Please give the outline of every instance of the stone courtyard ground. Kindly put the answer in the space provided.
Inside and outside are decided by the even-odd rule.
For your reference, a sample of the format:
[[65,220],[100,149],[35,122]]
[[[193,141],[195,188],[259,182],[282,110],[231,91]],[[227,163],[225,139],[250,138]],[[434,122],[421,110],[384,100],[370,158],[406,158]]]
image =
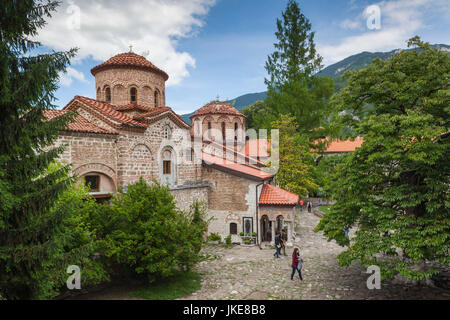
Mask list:
[[287,249],[288,256],[276,260],[273,256],[274,250],[269,248],[261,250],[257,247],[245,247],[237,246],[231,249],[227,249],[217,246],[209,246],[204,250],[217,259],[203,262],[197,266],[197,271],[203,276],[202,289],[181,299],[250,299],[254,300],[277,299],[431,299],[450,299],[450,292],[439,288],[408,286],[396,284],[392,281],[382,281],[380,290],[369,290],[366,285],[367,278],[371,275],[366,273],[366,269],[356,263],[348,267],[341,267],[337,265],[337,255],[344,249],[333,242],[328,242],[322,233],[314,233],[313,230],[321,218],[304,211],[299,216],[296,226],[297,235],[300,241],[294,245],[299,247],[304,260],[302,275],[305,280],[301,283],[296,273],[294,281],[290,281],[292,248]]
[[[269,248],[260,250],[258,246],[248,247],[237,246],[227,249],[219,245],[209,245],[203,250],[210,255],[210,259],[199,264],[195,271],[202,275],[202,288],[196,292],[179,299],[183,300],[213,300],[242,299],[261,300],[292,299],[296,300],[307,299],[321,299],[330,300],[355,299],[450,299],[450,291],[441,289],[422,286],[409,286],[397,284],[392,281],[382,281],[380,290],[369,290],[366,285],[368,275],[365,268],[356,263],[348,267],[341,267],[337,265],[337,256],[343,249],[334,242],[328,242],[322,234],[313,232],[314,227],[318,224],[320,218],[310,213],[303,211],[298,218],[296,225],[296,231],[300,241],[294,245],[299,247],[304,260],[303,275],[304,281],[300,282],[296,273],[294,281],[290,281],[292,247],[287,250],[288,256],[277,259],[273,257],[274,250]],[[79,296],[78,299],[132,299],[127,294],[134,289],[126,285],[112,288],[95,293]]]

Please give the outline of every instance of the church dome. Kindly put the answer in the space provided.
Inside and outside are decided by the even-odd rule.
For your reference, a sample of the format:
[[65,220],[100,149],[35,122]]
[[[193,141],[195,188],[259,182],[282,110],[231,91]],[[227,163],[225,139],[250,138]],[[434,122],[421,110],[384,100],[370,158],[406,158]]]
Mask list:
[[217,114],[232,115],[246,117],[230,104],[226,102],[212,101],[214,102],[209,103],[196,111],[190,118],[192,119],[193,117],[206,115],[211,114]]
[[132,52],[127,52],[116,55],[111,58],[103,63],[91,69],[91,73],[95,76],[98,72],[109,69],[114,68],[133,68],[143,70],[151,71],[160,74],[167,81],[169,77],[167,73],[157,67],[149,61],[144,57]]

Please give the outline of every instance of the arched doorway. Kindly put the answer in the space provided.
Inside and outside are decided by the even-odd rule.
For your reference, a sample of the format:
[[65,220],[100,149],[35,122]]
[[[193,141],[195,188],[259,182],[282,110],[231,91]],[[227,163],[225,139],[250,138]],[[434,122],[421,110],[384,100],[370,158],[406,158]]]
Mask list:
[[269,241],[268,242],[272,241],[272,221],[270,221],[267,215],[263,215],[261,219],[261,238],[263,242]]
[[278,215],[276,219],[276,223],[275,228],[276,226],[276,232],[281,232],[282,228],[283,230],[284,224],[284,217],[282,215]]

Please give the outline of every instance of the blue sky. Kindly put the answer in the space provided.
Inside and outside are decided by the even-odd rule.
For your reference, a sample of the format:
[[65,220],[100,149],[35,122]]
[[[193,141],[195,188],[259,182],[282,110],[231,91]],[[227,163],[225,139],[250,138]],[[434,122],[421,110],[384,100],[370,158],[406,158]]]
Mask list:
[[[264,65],[268,55],[273,51],[277,19],[286,6],[287,0],[131,0],[124,2],[117,0],[98,0],[94,2],[86,0],[65,1],[38,38],[45,45],[45,49],[64,50],[77,45],[80,49],[79,54],[68,71],[61,79],[61,86],[56,95],[59,100],[56,104],[62,107],[76,95],[95,97],[95,81],[89,69],[115,54],[129,50],[128,46],[133,43],[133,52],[146,55],[148,59],[168,72],[170,77],[166,91],[166,103],[179,113],[189,113],[218,96],[223,100],[233,98],[246,93],[265,91],[264,79],[266,75]],[[387,1],[345,0],[298,1],[302,11],[312,24],[312,29],[316,32],[315,41],[326,66],[350,55],[365,51],[386,51],[405,47],[408,38],[417,34],[430,43],[450,44],[450,1],[438,0],[391,0]],[[380,29],[370,30],[366,24],[369,14],[364,14],[369,5],[377,5],[380,10],[381,21]]]

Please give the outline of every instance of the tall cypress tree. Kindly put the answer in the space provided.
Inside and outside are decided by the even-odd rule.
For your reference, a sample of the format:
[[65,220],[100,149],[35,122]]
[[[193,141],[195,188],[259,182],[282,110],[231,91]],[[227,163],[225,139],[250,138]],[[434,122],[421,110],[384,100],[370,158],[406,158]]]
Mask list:
[[291,115],[296,118],[299,133],[306,134],[312,140],[322,137],[328,132],[323,130],[327,125],[327,119],[330,112],[328,105],[328,100],[333,93],[333,80],[329,78],[316,76],[322,67],[322,59],[315,49],[314,34],[311,30],[311,24],[302,12],[296,0],[289,0],[286,10],[282,14],[282,19],[277,19],[277,30],[275,34],[278,41],[274,44],[275,50],[268,58],[265,66],[270,78],[265,80],[268,90],[265,106],[269,111],[261,127],[270,128],[273,121],[280,119],[280,115]]
[[0,292],[6,299],[29,299],[35,297],[37,288],[36,276],[42,269],[55,246],[54,235],[62,218],[60,214],[49,215],[49,209],[61,193],[65,191],[70,179],[66,178],[69,168],[64,166],[48,175],[44,173],[48,166],[63,151],[63,147],[55,148],[50,147],[57,138],[59,130],[64,128],[71,116],[61,117],[53,121],[46,121],[43,111],[55,108],[53,94],[58,86],[60,72],[64,72],[70,58],[74,56],[75,50],[32,55],[41,44],[31,40],[45,24],[45,20],[58,5],[58,1],[2,0],[0,7],[0,126],[1,130],[0,139]]

